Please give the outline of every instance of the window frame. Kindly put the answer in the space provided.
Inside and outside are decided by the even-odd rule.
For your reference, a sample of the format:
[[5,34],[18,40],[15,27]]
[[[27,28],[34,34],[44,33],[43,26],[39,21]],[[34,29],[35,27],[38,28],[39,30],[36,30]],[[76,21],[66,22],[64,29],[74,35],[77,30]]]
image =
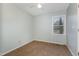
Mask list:
[[[56,16],[52,16],[52,33],[55,35],[66,35],[66,15],[56,15]],[[64,21],[63,25],[53,25],[53,23],[54,17],[63,17]],[[63,26],[64,30],[63,29],[63,34],[60,34],[54,33],[54,26]]]

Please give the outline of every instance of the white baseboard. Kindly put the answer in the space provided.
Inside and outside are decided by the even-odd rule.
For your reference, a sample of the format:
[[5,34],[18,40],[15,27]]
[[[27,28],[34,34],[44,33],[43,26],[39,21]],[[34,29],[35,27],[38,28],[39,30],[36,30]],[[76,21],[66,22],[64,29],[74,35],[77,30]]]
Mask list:
[[[75,56],[75,54],[72,51],[66,44],[63,44],[63,43],[58,43],[58,42],[51,42],[52,41],[36,40],[36,41],[43,41],[43,42],[55,43],[55,44],[59,44],[59,45],[66,45],[72,55],[72,56]],[[34,39],[35,40],[35,39]]]
[[45,39],[42,40],[38,39],[40,40],[36,39],[32,39],[36,41],[41,41],[51,43],[62,45],[66,45],[67,44],[57,42],[49,41],[43,40]]
[[0,54],[0,56],[2,56],[10,52],[23,46],[33,41],[34,40],[30,41],[26,43],[26,42],[12,49],[7,51]]
[[76,56],[68,46],[67,47],[71,53],[73,55],[71,56]]
[[[33,40],[28,42],[28,43],[24,43],[13,49],[7,51],[0,54],[2,56],[14,50],[23,46],[35,40],[36,41],[40,41],[52,43],[63,45],[66,45],[61,43],[55,42],[54,42],[42,40],[33,39]],[[75,56],[75,55],[69,47],[67,46],[72,55]]]
[[52,43],[63,45],[66,45],[61,43],[49,41],[41,40],[33,39],[33,40],[26,43],[24,43],[20,45],[19,46],[12,49],[2,53],[0,53],[1,57],[2,56],[10,52],[23,46],[35,40],[36,41],[40,41]]

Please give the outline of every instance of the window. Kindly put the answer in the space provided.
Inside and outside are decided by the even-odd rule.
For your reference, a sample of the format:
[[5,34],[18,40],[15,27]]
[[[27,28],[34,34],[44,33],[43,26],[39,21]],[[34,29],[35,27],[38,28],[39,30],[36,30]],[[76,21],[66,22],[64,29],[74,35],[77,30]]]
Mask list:
[[62,16],[53,16],[53,30],[54,34],[64,34],[64,17]]

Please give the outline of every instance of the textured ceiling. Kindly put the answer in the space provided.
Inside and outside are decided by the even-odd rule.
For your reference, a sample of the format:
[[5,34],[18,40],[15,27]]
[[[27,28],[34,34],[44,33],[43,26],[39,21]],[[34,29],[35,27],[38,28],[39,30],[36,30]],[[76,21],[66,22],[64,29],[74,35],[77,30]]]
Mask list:
[[41,3],[42,7],[43,8],[38,9],[40,8],[37,8],[37,4],[39,3],[18,3],[14,5],[16,5],[16,6],[25,11],[34,16],[35,16],[46,13],[54,12],[62,10],[66,11],[67,8],[69,4],[67,3]]

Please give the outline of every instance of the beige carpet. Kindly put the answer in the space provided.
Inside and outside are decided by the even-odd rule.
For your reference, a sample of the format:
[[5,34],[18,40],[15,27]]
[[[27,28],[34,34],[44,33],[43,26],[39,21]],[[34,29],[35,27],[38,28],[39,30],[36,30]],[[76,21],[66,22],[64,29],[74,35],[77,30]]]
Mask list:
[[49,43],[45,42],[37,41],[32,41],[32,42],[28,44],[23,46],[23,47],[17,49],[9,53],[5,54],[5,56],[71,56],[71,54],[68,49],[65,45],[61,45]]

